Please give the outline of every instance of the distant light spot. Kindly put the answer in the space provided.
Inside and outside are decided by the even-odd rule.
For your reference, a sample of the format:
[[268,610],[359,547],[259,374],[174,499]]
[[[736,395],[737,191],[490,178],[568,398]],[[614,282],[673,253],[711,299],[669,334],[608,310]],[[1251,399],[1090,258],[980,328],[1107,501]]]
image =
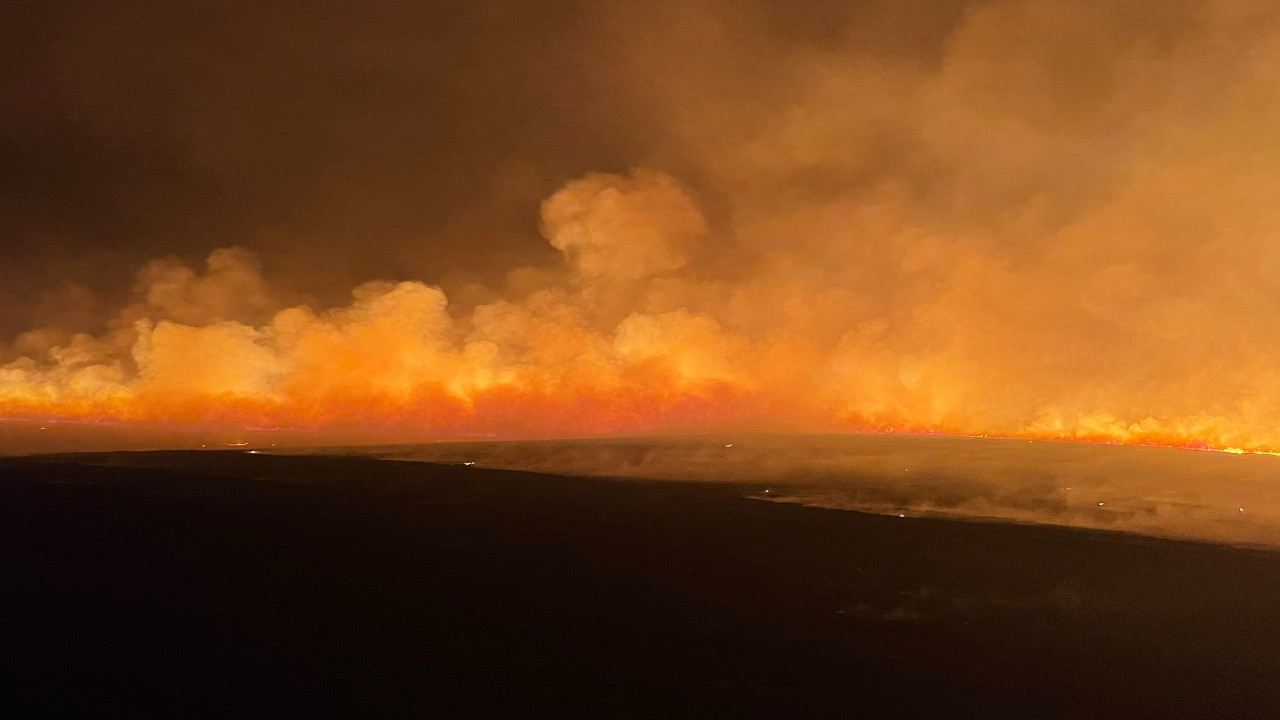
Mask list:
[[1239,508],[1239,512],[1243,513],[1245,508],[1241,507]]
[[905,514],[900,513],[898,516],[900,518],[905,518]]
[[461,463],[465,466],[472,466],[476,464],[474,461],[470,461]]
[[1098,505],[1099,506],[1101,507],[1105,505],[1105,503],[1103,502],[1099,502]]
[[733,446],[732,442],[727,444],[725,444],[724,448],[732,448]]

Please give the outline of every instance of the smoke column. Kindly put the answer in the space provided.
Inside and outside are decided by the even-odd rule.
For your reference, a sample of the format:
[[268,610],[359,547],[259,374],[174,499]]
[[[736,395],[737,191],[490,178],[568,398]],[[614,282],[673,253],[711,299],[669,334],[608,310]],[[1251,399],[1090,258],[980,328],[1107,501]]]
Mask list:
[[723,429],[922,432],[1073,439],[1258,451],[1280,451],[1280,19],[1273,3],[1247,0],[1137,1],[1114,4],[1020,1],[948,5],[936,29],[886,5],[837,25],[818,41],[792,42],[766,4],[699,2],[671,8],[599,10],[582,21],[587,39],[609,62],[579,71],[616,91],[643,146],[629,153],[629,169],[580,173],[542,201],[536,218],[548,262],[502,264],[501,239],[471,238],[494,252],[480,282],[452,289],[413,276],[358,283],[346,303],[300,302],[292,286],[267,281],[279,268],[243,246],[213,250],[202,267],[171,258],[150,261],[133,276],[131,301],[88,333],[73,291],[57,318],[14,336],[0,371],[0,416],[319,430],[374,428],[425,439],[479,434],[524,437],[683,432]]

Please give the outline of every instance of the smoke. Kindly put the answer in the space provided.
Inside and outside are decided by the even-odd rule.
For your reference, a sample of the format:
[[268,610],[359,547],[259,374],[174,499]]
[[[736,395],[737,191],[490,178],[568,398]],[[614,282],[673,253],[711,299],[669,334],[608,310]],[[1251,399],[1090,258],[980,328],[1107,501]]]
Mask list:
[[672,177],[654,171],[638,170],[630,177],[594,174],[570,184],[547,201],[543,207],[544,232],[551,245],[566,255],[581,282],[589,284],[625,283],[679,270],[686,264],[685,249],[708,232],[702,215]]
[[908,518],[926,517],[1062,525],[1155,536],[1280,549],[1280,505],[1274,481],[1274,458],[1168,448],[1106,447],[1097,444],[893,435],[726,435],[670,438],[603,438],[568,441],[438,443],[347,448],[339,451],[387,459],[597,477],[731,484],[753,499]]
[[495,431],[531,435],[658,428],[689,411],[691,422],[730,410],[751,378],[735,361],[749,341],[725,334],[714,317],[682,308],[662,312],[616,311],[643,298],[651,281],[671,277],[685,266],[683,247],[707,234],[705,221],[685,191],[669,175],[641,169],[629,176],[593,175],[567,186],[544,203],[543,222],[548,241],[565,254],[567,283],[480,305],[467,314],[452,313],[444,291],[419,282],[370,282],[355,288],[349,305],[319,312],[303,305],[269,311],[276,303],[253,255],[242,249],[215,250],[200,273],[172,259],[150,263],[137,275],[136,301],[113,320],[115,330],[100,337],[80,335],[40,357],[23,356],[5,366],[0,381],[9,414],[86,416],[135,421],[169,420],[255,427],[382,427],[432,434]]
[[[1268,450],[1280,448],[1280,203],[1280,11],[1259,0],[1098,3],[1015,1],[920,5],[918,18],[892,2],[842,10],[815,2],[811,18],[789,15],[779,3],[696,2],[644,12],[624,6],[584,11],[572,46],[592,60],[572,76],[614,106],[607,112],[584,100],[547,99],[583,111],[554,133],[547,153],[597,117],[645,146],[627,154],[634,171],[580,175],[541,203],[541,245],[560,254],[548,262],[512,262],[506,237],[474,237],[482,283],[371,282],[358,285],[346,304],[306,303],[263,277],[279,265],[327,265],[322,250],[294,250],[288,263],[260,263],[249,249],[215,250],[202,270],[172,259],[150,262],[136,277],[133,302],[88,335],[74,321],[48,322],[17,337],[0,375],[0,413],[253,427],[380,428],[427,437],[490,433],[508,437],[735,429],[922,431]],[[503,173],[491,188],[529,186]]]

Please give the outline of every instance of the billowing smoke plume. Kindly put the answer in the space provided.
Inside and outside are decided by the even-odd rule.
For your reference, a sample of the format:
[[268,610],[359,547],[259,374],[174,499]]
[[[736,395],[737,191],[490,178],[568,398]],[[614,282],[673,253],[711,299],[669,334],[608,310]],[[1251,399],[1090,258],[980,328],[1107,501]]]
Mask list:
[[611,44],[610,86],[642,108],[650,146],[626,173],[591,173],[569,183],[541,204],[542,237],[561,254],[560,266],[510,267],[507,280],[459,303],[422,281],[374,282],[356,287],[349,305],[327,309],[298,304],[268,284],[252,252],[218,249],[201,271],[164,259],[138,273],[135,303],[119,313],[106,333],[78,335],[58,324],[21,335],[0,375],[0,412],[7,416],[40,415],[216,423],[260,427],[385,427],[429,437],[481,433],[534,436],[711,429],[868,429],[1075,438],[1260,450],[1280,447],[1280,13],[1262,0],[1100,3],[1031,1],[971,3],[943,31],[912,37],[913,18],[854,19],[817,42],[789,43],[764,10],[745,12],[735,3],[687,3],[655,20],[618,9],[594,20]]
[[292,427],[378,427],[419,431],[423,436],[492,431],[516,435],[651,430],[748,419],[735,408],[752,400],[747,338],[727,335],[712,315],[682,307],[661,311],[629,310],[633,304],[647,305],[654,284],[675,281],[686,263],[686,248],[707,234],[706,222],[686,192],[669,175],[641,169],[628,176],[594,175],[572,183],[544,203],[543,222],[548,241],[563,253],[570,273],[566,284],[478,306],[463,316],[452,313],[443,291],[419,282],[369,282],[354,289],[351,305],[319,312],[305,306],[278,308],[252,254],[240,249],[215,250],[201,273],[168,259],[151,263],[137,275],[138,302],[119,313],[113,332],[98,338],[78,334],[39,357],[22,357],[4,367],[0,387],[8,414],[41,414]]

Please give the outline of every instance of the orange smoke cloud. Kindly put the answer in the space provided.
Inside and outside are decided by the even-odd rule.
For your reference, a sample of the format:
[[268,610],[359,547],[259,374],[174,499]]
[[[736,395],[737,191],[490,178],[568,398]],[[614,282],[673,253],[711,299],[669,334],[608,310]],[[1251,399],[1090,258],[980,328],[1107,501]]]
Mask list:
[[[120,312],[108,333],[92,336],[36,329],[14,342],[15,359],[0,368],[0,416],[48,416],[272,427],[389,429],[426,438],[480,433],[538,436],[738,429],[915,431],[1263,450],[1280,449],[1279,204],[1280,17],[1266,2],[1213,0],[1176,4],[1138,2],[1121,8],[1037,1],[984,4],[965,15],[932,60],[863,51],[856,42],[800,52],[722,45],[731,23],[710,3],[681,18],[680,32],[652,34],[616,50],[633,78],[662,76],[670,82],[636,84],[668,133],[649,161],[697,180],[697,193],[663,170],[588,175],[563,187],[541,205],[542,236],[562,255],[562,268],[513,268],[507,287],[492,288],[485,302],[452,302],[441,289],[415,281],[360,285],[345,308],[285,307],[246,250],[218,250],[201,273],[173,261],[155,261],[138,275],[137,302]],[[749,53],[770,57],[769,75],[743,81],[737,71]],[[721,61],[672,71],[693,47]]]
[[272,304],[254,257],[242,250],[218,250],[202,275],[171,261],[153,263],[139,274],[140,303],[121,312],[118,330],[100,339],[80,335],[41,358],[23,357],[0,370],[0,406],[6,416],[41,415],[133,421],[177,421],[265,427],[352,427],[415,430],[425,437],[482,432],[535,436],[693,428],[760,417],[763,406],[748,364],[748,339],[727,334],[712,316],[685,310],[629,313],[603,331],[598,316],[605,307],[642,296],[653,278],[670,276],[685,265],[683,246],[706,232],[705,220],[684,191],[669,175],[641,170],[629,177],[593,175],[571,184],[544,204],[547,239],[564,253],[573,275],[568,287],[540,290],[522,298],[481,305],[462,317],[452,312],[443,291],[419,282],[369,283],[355,289],[351,305],[322,312],[302,306],[276,310],[259,325],[237,320]]
[[[1236,416],[1146,417],[1127,422],[1102,410],[1067,415],[1050,405],[1027,417],[1002,414],[1000,378],[977,375],[965,342],[985,342],[954,335],[975,312],[1019,312],[971,295],[979,288],[993,294],[1008,282],[1030,282],[989,261],[967,260],[952,267],[951,287],[932,303],[914,309],[906,327],[895,328],[885,320],[860,321],[824,348],[805,327],[840,309],[829,297],[813,300],[785,274],[738,285],[703,281],[687,269],[686,249],[709,230],[688,193],[669,175],[640,169],[629,176],[592,175],[570,184],[543,204],[543,224],[549,242],[564,253],[570,275],[565,284],[454,313],[443,291],[419,282],[369,283],[355,289],[351,305],[321,312],[302,306],[274,310],[258,325],[234,319],[261,313],[274,302],[252,255],[242,250],[218,250],[201,274],[170,261],[152,263],[139,274],[139,303],[120,313],[119,329],[100,338],[79,335],[40,358],[23,357],[0,370],[0,400],[6,416],[49,416],[267,427],[384,429],[436,437],[480,433],[519,436],[678,431],[719,428],[904,430],[1084,438],[1094,440],[1216,446],[1271,447],[1271,435]],[[759,294],[789,302],[779,326],[751,332],[733,318],[759,301]],[[938,252],[929,241],[913,252]]]

